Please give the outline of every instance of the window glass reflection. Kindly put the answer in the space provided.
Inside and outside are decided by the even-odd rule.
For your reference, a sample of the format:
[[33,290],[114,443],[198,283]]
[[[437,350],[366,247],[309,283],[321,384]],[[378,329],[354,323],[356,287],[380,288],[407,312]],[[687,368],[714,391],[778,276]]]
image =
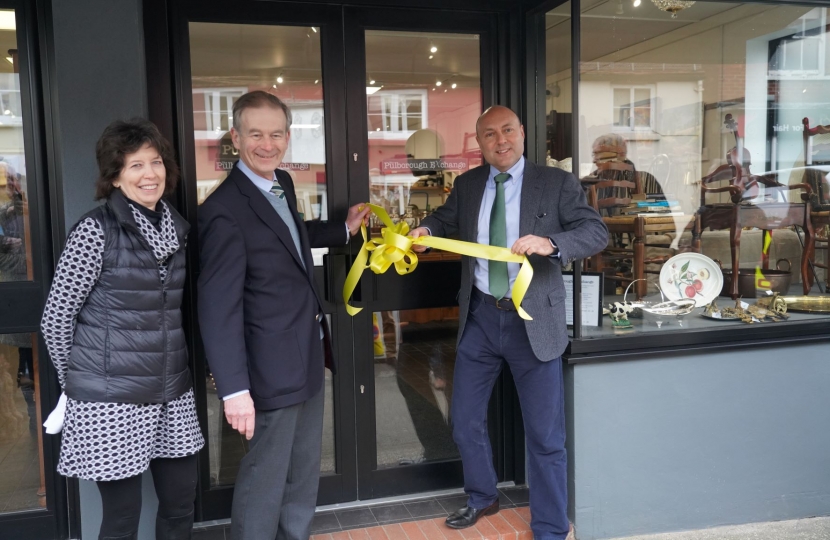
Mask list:
[[[482,163],[481,153],[475,140],[474,128],[477,117],[482,111],[479,55],[479,39],[478,35],[418,33],[410,32],[405,34],[382,31],[366,31],[367,99],[367,119],[370,159],[369,168],[371,202],[385,208],[394,222],[403,219],[414,228],[426,216],[444,203],[457,176]],[[370,224],[379,233],[380,222],[373,217]]]
[[[828,8],[805,6],[698,2],[680,11],[675,18],[650,3],[607,3],[587,1],[581,3],[581,55],[579,69],[579,154],[575,168],[592,203],[603,216],[610,231],[608,248],[585,263],[585,268],[603,278],[606,306],[628,290],[628,300],[716,301],[718,308],[734,308],[739,298],[751,307],[773,291],[786,295],[822,295],[828,283],[826,237],[830,200],[827,196],[830,136],[819,127],[830,124],[827,77],[830,61],[827,33]],[[631,312],[633,327],[645,331],[713,325],[700,304],[690,317],[653,317]],[[552,29],[564,25],[564,13],[548,12],[548,55],[557,55]],[[604,327],[585,326],[582,333],[588,337],[622,333],[605,318]],[[548,59],[547,85],[571,86],[561,69],[551,72]],[[791,312],[790,321],[816,316]],[[704,263],[694,258],[698,252],[714,263]],[[725,284],[714,282],[721,274]]]
[[[323,95],[319,28],[265,25],[189,23],[197,198],[199,204],[226,178],[239,157],[231,141],[232,110],[237,98],[250,91],[263,90],[275,94],[291,108],[293,119],[290,142],[281,167],[291,175],[297,196],[298,210],[305,220],[328,220]],[[232,485],[236,478],[239,462],[248,450],[247,441],[226,422],[222,402],[218,399],[208,366],[207,392],[208,440],[211,485]],[[326,403],[324,422],[322,473],[334,472],[334,431],[331,375],[327,370],[325,383]],[[320,266],[327,248],[316,248],[312,250],[315,265]]]
[[24,149],[17,42],[16,31],[13,24],[15,15],[13,10],[0,10],[0,16],[11,23],[11,29],[5,25],[0,31],[0,50],[4,51],[5,60],[0,65],[0,282],[21,281],[32,280],[32,258]]
[[0,334],[0,513],[42,509],[46,507],[41,420],[38,413],[39,384],[36,334],[21,333],[17,334]]
[[377,455],[379,469],[460,458],[457,448],[452,438],[450,412],[458,326],[458,307],[394,311],[373,312]]
[[[280,167],[291,175],[297,196],[298,211],[305,220],[328,220],[323,93],[319,30],[310,27],[201,23],[190,23],[190,33],[193,115],[196,153],[197,197],[199,204],[225,179],[238,158],[231,139],[232,109],[236,100],[245,93],[256,90],[264,90],[276,95],[290,107],[293,119],[290,142]],[[313,248],[314,266],[320,266],[328,248]]]

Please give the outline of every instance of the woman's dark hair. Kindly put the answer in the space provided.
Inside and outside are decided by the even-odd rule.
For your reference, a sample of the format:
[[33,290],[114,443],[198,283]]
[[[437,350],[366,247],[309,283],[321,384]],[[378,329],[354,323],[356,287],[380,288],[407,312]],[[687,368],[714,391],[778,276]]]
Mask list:
[[147,143],[160,154],[166,171],[164,195],[169,195],[175,190],[179,177],[179,170],[170,144],[160,133],[156,126],[150,121],[140,118],[134,118],[126,121],[119,120],[112,123],[104,130],[96,145],[96,156],[99,169],[99,177],[96,182],[95,200],[105,199],[110,196],[114,189],[113,182],[120,176],[125,164],[125,157],[138,151]]

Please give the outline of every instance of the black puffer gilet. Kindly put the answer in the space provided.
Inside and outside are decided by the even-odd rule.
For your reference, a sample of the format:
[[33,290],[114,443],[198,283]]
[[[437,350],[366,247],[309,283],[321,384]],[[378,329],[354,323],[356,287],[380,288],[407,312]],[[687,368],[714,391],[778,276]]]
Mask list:
[[158,264],[150,246],[138,229],[126,198],[117,188],[104,204],[91,211],[80,220],[91,217],[101,225],[105,239],[101,275],[78,315],[68,367],[65,390],[68,397],[80,401],[127,403],[166,403],[183,395],[192,385],[188,364],[188,357],[180,310],[186,273],[185,247],[189,224],[169,205],[180,247],[167,261],[167,277],[161,282]]

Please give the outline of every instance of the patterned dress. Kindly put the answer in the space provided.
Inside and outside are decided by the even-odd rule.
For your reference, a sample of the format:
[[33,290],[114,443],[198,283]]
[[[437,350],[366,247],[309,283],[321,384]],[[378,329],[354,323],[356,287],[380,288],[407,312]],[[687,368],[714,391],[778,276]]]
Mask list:
[[[95,481],[119,480],[140,474],[149,467],[150,460],[158,458],[178,458],[194,454],[202,448],[204,441],[197,419],[193,389],[171,402],[142,404],[91,402],[68,399],[58,469],[61,475]],[[101,274],[104,246],[104,233],[99,222],[88,217],[78,225],[70,236],[59,262],[43,316],[42,329],[49,353],[58,373],[60,384],[64,388],[77,316]],[[129,204],[138,228],[150,245],[159,264],[160,279],[164,280],[167,273],[166,260],[179,246],[169,209],[162,200],[162,212],[155,212]]]

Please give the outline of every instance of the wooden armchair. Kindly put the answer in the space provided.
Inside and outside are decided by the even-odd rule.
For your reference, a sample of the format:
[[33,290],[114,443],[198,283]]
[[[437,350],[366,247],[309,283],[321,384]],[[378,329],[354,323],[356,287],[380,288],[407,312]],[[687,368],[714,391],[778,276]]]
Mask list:
[[[803,229],[805,233],[805,245],[802,258],[801,271],[804,294],[809,292],[808,270],[809,266],[807,255],[812,252],[814,237],[810,216],[810,208],[806,201],[812,191],[809,185],[802,183],[788,185],[779,183],[773,174],[761,176],[750,173],[751,157],[738,134],[737,125],[731,115],[727,115],[725,124],[735,134],[736,144],[726,155],[727,164],[721,166],[701,180],[700,206],[693,234],[693,244],[699,252],[701,232],[705,229],[716,230],[729,229],[732,264],[731,297],[735,300],[738,296],[741,230],[745,227],[753,227],[767,231],[795,226]],[[794,189],[803,189],[802,202],[787,202],[785,194]],[[729,202],[712,202],[706,197],[720,193],[729,193]],[[762,249],[762,268],[769,269],[769,253]],[[762,186],[764,187],[764,202],[755,202]],[[724,181],[729,181],[726,185],[714,186]]]
[[[634,194],[642,194],[642,182],[639,174],[630,162],[611,161],[597,164],[596,176],[583,179],[583,184],[587,187],[589,203],[601,214],[611,236],[612,244],[600,253],[591,258],[589,262],[591,271],[600,272],[609,267],[617,267],[621,262],[630,261],[631,270],[606,275],[606,277],[625,283],[644,278],[647,273],[659,274],[659,270],[651,270],[646,267],[650,264],[662,264],[670,257],[666,256],[646,258],[647,235],[665,234],[677,231],[677,220],[672,216],[643,216],[622,214],[620,210],[630,206]],[[638,300],[647,294],[647,281],[636,282],[635,290]],[[651,247],[671,248],[669,244],[647,243]],[[684,229],[691,230],[693,225],[689,223]]]
[[[819,231],[815,238],[815,243],[809,255],[809,261],[813,268],[823,268],[825,272],[825,293],[830,287],[830,250],[828,250],[828,232],[830,232],[830,183],[827,178],[830,171],[830,125],[810,127],[809,118],[804,117],[803,122],[803,136],[805,167],[805,173],[804,180],[812,190],[810,197],[810,219],[814,231]],[[825,254],[822,263],[816,262],[815,250],[822,250]],[[808,277],[812,286],[813,274]],[[823,170],[817,167],[819,165],[825,166]]]

